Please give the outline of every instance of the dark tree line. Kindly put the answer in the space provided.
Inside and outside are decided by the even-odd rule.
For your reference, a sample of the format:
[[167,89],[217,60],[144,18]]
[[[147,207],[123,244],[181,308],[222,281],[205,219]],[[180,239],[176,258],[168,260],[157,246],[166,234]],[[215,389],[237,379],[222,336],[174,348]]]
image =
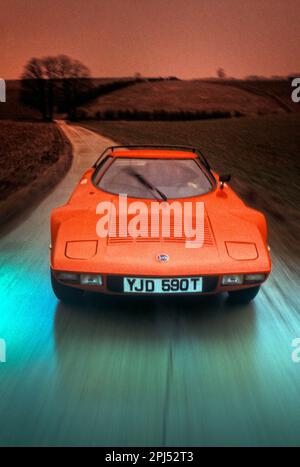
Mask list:
[[52,121],[55,111],[67,113],[69,119],[76,119],[76,113],[77,109],[84,101],[91,91],[92,85],[88,68],[79,61],[71,58],[65,55],[59,55],[40,58],[32,58],[25,66],[22,76],[21,99],[24,104],[36,108],[41,114],[44,121]]

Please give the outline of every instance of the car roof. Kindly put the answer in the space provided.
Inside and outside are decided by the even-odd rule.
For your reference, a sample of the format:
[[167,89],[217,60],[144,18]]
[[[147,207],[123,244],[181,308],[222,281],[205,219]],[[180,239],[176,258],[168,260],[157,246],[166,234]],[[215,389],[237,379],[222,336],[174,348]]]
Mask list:
[[108,155],[114,157],[122,157],[127,158],[125,157],[136,158],[148,158],[171,159],[196,159],[198,155],[194,152],[181,150],[154,149],[153,149],[114,149],[109,152]]

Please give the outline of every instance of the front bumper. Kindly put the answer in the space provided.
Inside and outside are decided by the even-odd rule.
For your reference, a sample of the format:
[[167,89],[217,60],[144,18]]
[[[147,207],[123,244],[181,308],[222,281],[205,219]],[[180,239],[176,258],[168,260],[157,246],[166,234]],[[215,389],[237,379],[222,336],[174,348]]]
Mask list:
[[[114,274],[115,275],[107,274],[101,274],[102,278],[102,285],[83,285],[82,284],[59,280],[59,273],[64,271],[56,271],[52,269],[52,272],[56,280],[60,283],[67,286],[87,291],[101,293],[111,295],[121,295],[126,296],[130,295],[135,296],[153,296],[157,295],[162,296],[175,295],[173,292],[160,294],[152,293],[131,293],[123,291],[123,280],[125,275]],[[164,276],[148,276],[138,275],[139,278],[164,278],[177,277],[184,278],[197,277],[201,276],[203,281],[202,292],[184,292],[176,293],[176,295],[208,295],[237,290],[246,289],[250,287],[254,287],[262,284],[268,278],[269,272],[262,272],[265,276],[264,281],[247,283],[236,285],[222,285],[222,279],[223,275],[203,275],[200,273],[196,276],[191,275],[187,276],[180,275],[172,276],[168,275]],[[126,275],[128,277],[137,277],[137,275]],[[243,274],[243,272],[239,272],[235,274]],[[257,273],[257,270],[252,272]]]

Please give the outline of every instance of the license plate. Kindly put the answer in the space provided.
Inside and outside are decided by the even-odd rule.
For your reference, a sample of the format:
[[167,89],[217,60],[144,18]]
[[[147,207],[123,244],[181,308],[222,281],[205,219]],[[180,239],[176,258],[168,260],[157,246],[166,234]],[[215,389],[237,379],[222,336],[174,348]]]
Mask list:
[[182,278],[144,278],[124,277],[123,284],[123,289],[124,293],[152,293],[161,294],[166,293],[170,294],[177,293],[197,293],[202,292],[202,277]]

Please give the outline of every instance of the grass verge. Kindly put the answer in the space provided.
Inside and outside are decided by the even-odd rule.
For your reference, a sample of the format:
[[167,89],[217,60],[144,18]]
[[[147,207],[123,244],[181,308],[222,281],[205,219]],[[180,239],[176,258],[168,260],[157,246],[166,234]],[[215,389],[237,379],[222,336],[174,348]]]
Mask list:
[[55,124],[1,121],[0,126],[0,136],[1,140],[0,155],[0,220],[1,224],[21,211],[27,208],[40,197],[48,191],[60,180],[70,167],[72,158],[72,150],[69,142]]

